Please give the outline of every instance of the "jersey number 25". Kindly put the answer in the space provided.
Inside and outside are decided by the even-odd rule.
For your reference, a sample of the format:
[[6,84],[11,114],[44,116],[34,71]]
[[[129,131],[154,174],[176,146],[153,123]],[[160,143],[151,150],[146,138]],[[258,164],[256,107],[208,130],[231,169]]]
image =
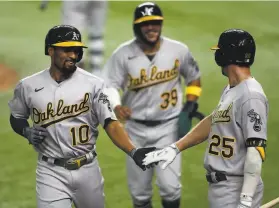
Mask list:
[[235,138],[224,137],[220,137],[219,135],[214,134],[211,138],[210,144],[209,147],[209,154],[213,155],[220,156],[220,155],[225,158],[228,159],[232,157],[234,153],[234,146]]

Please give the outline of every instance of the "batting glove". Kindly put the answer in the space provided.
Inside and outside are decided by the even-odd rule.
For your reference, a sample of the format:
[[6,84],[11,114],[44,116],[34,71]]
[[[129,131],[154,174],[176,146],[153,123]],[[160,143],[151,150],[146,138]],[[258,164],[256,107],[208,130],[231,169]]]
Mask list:
[[237,208],[251,208],[252,206],[252,197],[245,194],[241,193],[240,198],[240,202]]
[[160,150],[154,151],[147,154],[146,153],[146,157],[143,160],[143,165],[145,165],[146,166],[156,162],[165,161],[161,167],[163,169],[164,169],[170,164],[173,162],[176,156],[180,152],[175,143],[171,144],[171,145]]
[[146,154],[155,150],[156,150],[156,147],[146,147],[148,148],[143,148],[133,149],[130,153],[130,155],[138,166],[144,171],[147,169],[145,168],[150,168],[151,166],[150,164],[149,166],[143,165],[143,159],[144,159]]
[[45,138],[46,137],[49,135],[47,130],[45,128],[38,126],[34,127],[27,127],[23,129],[23,135],[29,142],[29,144],[36,145],[41,144]]
[[198,107],[198,103],[195,101],[187,101],[183,107],[182,111],[188,112],[190,117],[192,117],[192,114],[197,111]]

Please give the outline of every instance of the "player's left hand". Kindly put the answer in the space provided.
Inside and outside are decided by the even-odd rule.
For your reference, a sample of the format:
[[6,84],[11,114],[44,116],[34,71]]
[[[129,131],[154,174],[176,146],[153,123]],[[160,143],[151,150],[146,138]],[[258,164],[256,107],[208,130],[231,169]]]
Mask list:
[[238,204],[237,208],[251,208],[252,206],[252,197],[248,196],[245,194],[241,193],[240,199],[240,203]]
[[146,157],[143,160],[143,165],[148,165],[162,161],[165,161],[161,167],[163,169],[164,169],[170,164],[173,162],[177,154],[180,152],[175,144],[173,144],[169,146],[160,150],[154,151],[147,154],[146,153]]
[[44,128],[39,126],[35,126],[33,127],[28,127],[24,128],[23,132],[23,136],[29,141],[29,144],[36,146],[40,144],[44,141],[45,138],[49,136],[48,130]]
[[155,150],[156,150],[156,147],[149,147],[145,148],[140,148],[136,149],[133,151],[132,151],[130,155],[138,166],[143,170],[145,171],[147,167],[148,168],[153,167],[153,165],[147,165],[147,166],[142,164],[146,154]]
[[189,116],[189,117],[193,117],[193,114],[197,111],[198,107],[198,103],[195,101],[187,101],[183,107],[182,111],[184,112],[188,112]]
[[179,115],[178,122],[178,139],[179,139],[185,136],[190,130],[192,126],[192,120],[193,118],[197,118],[198,120],[202,120],[205,116],[201,113],[197,111],[198,107],[198,103],[195,101],[187,101],[183,107],[183,108]]

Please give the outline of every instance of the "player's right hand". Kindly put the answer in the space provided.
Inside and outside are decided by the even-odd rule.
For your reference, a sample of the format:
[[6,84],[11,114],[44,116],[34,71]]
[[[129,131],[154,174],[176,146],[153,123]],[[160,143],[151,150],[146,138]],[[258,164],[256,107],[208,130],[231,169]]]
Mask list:
[[163,149],[154,151],[147,154],[146,155],[146,156],[143,160],[143,165],[148,166],[148,165],[162,161],[164,161],[163,166],[162,164],[161,168],[164,169],[170,164],[173,162],[177,154],[180,152],[175,144],[176,143],[174,143],[169,146],[164,148]]
[[118,120],[123,121],[124,121],[130,118],[131,114],[132,113],[130,108],[126,106],[117,105],[114,109],[114,111],[116,115]]
[[23,133],[24,137],[29,141],[29,144],[35,145],[35,146],[42,143],[47,136],[50,134],[48,132],[45,128],[38,126],[34,127],[28,127],[24,128]]
[[145,168],[149,168],[153,167],[153,163],[152,165],[146,165],[148,166],[143,165],[143,159],[144,159],[146,154],[155,150],[156,150],[156,147],[145,147],[147,148],[142,148],[134,149],[130,154],[130,155],[138,166],[144,171],[147,169]]

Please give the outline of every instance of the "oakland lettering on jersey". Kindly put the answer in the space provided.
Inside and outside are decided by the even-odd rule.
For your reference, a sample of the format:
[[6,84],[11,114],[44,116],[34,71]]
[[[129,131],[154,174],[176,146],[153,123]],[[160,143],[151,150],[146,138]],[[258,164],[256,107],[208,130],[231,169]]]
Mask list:
[[178,71],[179,65],[180,64],[178,59],[176,59],[173,68],[168,70],[158,71],[157,65],[152,67],[150,76],[147,75],[147,70],[145,69],[141,69],[139,77],[132,77],[129,73],[128,76],[129,81],[128,85],[128,89],[132,90],[136,90],[165,82],[169,81],[177,77],[179,73]]
[[[33,107],[33,115],[32,113],[33,118],[33,122],[36,124],[42,123],[42,122],[46,123],[44,125],[45,127],[50,125],[72,117],[74,117],[88,111],[89,109],[89,102],[88,104],[89,97],[89,93],[85,93],[83,100],[78,104],[68,105],[64,105],[64,102],[61,98],[58,102],[56,112],[53,108],[53,103],[49,102],[47,105],[47,108],[45,112],[41,112],[37,109]],[[47,123],[43,121],[48,121],[46,120],[51,120],[51,122]],[[58,116],[58,119],[53,119]]]
[[[230,114],[229,114],[233,104],[231,103],[228,107],[227,109],[223,110],[217,110],[213,113],[212,118],[212,123],[228,122],[232,121],[231,120]],[[222,105],[219,105],[217,109],[220,109],[218,108]]]

